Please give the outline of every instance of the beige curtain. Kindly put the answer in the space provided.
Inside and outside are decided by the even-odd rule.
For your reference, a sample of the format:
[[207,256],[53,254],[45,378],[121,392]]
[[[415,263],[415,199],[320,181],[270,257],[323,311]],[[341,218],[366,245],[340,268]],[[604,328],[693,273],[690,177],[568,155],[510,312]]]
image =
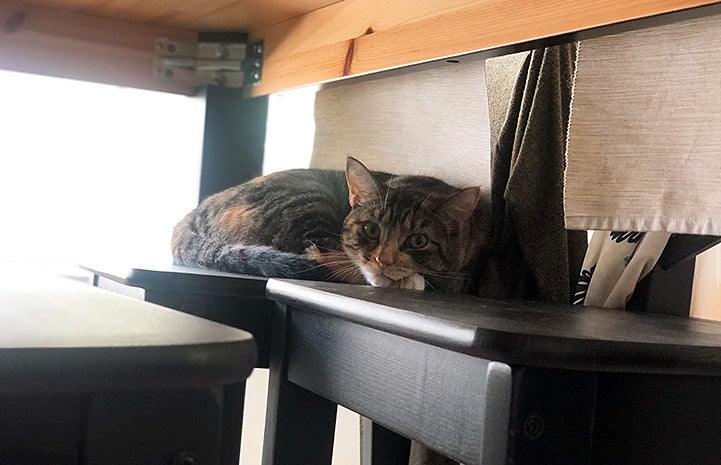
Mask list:
[[568,138],[565,206],[566,226],[570,229],[653,231],[721,235],[721,15],[585,41],[580,44]]

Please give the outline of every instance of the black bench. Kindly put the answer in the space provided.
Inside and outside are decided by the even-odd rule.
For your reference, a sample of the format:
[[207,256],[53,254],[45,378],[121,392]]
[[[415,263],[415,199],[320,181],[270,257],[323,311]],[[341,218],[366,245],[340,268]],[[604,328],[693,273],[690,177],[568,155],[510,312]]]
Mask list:
[[271,366],[271,381],[263,465],[329,464],[336,404],[341,404],[406,437],[413,438],[467,465],[518,464],[719,464],[721,444],[721,324],[693,319],[583,307],[485,300],[479,298],[335,284],[270,280],[267,286],[268,297],[278,302]]
[[20,464],[191,464],[196,463],[238,465],[245,380],[255,364],[256,350],[252,336],[246,332],[66,280],[29,280],[0,282],[0,460],[3,465]]
[[83,268],[93,274],[93,284],[97,287],[177,310],[253,333],[258,349],[257,367],[267,368],[270,350],[270,340],[273,303],[266,298],[265,292],[266,278],[255,277],[173,265],[152,265],[120,266],[112,264],[83,265]]

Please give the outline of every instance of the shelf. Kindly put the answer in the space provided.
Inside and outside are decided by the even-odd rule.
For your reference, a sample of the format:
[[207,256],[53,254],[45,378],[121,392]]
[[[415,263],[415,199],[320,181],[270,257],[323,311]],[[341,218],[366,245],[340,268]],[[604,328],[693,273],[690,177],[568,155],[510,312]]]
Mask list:
[[473,356],[514,365],[596,371],[699,375],[715,375],[721,372],[721,323],[697,319],[628,312],[618,310],[523,301],[499,301],[464,295],[447,295],[430,292],[411,291],[329,283],[270,279],[266,288],[269,298],[282,304]]
[[138,2],[134,0],[37,0],[22,2],[0,0],[0,22],[4,31],[0,54],[0,68],[77,78],[191,94],[192,88],[153,78],[151,71],[153,42],[156,37],[193,38],[199,32],[227,31],[248,32],[252,38],[265,40],[265,59],[262,82],[251,90],[253,95],[262,95],[287,89],[472,54],[497,54],[544,44],[633,29],[721,11],[721,3],[707,0],[649,0],[629,2],[625,0],[538,0],[533,2],[498,0],[390,0],[284,0],[269,2],[250,0],[175,1],[170,8],[166,2]]

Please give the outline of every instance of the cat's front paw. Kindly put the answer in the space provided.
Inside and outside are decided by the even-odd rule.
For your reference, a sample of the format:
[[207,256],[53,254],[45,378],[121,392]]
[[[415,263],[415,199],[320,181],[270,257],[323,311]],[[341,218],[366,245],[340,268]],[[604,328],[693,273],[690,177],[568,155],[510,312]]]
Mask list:
[[319,249],[316,245],[312,245],[308,247],[307,247],[304,252],[305,257],[311,260],[314,260],[322,263],[322,254]]
[[415,273],[398,281],[399,287],[403,289],[420,290],[425,290],[425,280],[420,274]]
[[412,290],[424,290],[425,286],[425,281],[423,277],[416,273],[410,275],[396,280],[391,279],[386,276],[381,274],[377,275],[366,274],[366,278],[369,284],[376,287],[409,289]]

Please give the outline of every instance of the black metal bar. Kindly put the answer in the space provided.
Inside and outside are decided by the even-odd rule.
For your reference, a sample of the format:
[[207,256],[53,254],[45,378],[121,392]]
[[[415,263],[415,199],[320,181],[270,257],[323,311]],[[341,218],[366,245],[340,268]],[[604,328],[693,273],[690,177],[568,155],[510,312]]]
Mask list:
[[[268,104],[268,96],[251,98],[245,97],[245,89],[208,86],[206,92],[206,110],[199,200],[260,175],[262,171]],[[219,41],[230,41],[247,40],[247,34],[231,34],[201,33],[198,40]]]

